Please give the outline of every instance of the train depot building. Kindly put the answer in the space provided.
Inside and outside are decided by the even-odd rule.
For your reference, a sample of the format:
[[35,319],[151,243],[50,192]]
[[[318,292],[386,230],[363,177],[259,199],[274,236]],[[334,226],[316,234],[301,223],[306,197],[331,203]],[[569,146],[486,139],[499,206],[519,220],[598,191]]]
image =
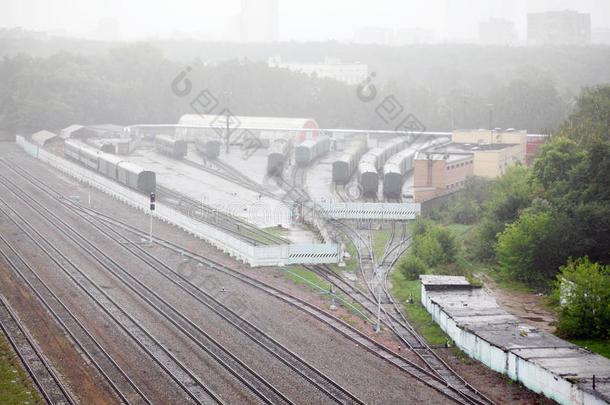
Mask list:
[[451,143],[427,150],[416,155],[414,164],[413,201],[417,203],[450,194],[462,188],[468,176],[477,176],[493,179],[503,174],[507,168],[515,164],[525,164],[527,151],[533,156],[545,138],[539,136],[535,139],[536,145],[529,147],[530,138],[525,131],[505,130],[457,130],[452,132]]

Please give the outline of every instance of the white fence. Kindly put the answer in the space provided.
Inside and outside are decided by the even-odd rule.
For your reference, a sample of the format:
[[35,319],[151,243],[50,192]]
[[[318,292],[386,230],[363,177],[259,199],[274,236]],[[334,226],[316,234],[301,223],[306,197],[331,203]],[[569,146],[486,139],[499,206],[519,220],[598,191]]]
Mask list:
[[333,219],[365,219],[388,220],[407,220],[414,219],[421,213],[421,204],[417,203],[364,203],[348,202],[344,203],[338,202],[314,202],[315,208],[323,217]]
[[[341,258],[340,246],[336,244],[299,244],[264,246],[256,246],[248,243],[215,227],[196,220],[161,203],[157,203],[153,216],[165,222],[170,223],[199,238],[204,240],[226,253],[254,267],[261,266],[275,266],[283,264],[305,264],[338,263]],[[96,188],[133,207],[148,213],[149,209],[149,197],[139,193],[70,161],[35,146],[19,135],[16,142],[29,154],[84,183]]]

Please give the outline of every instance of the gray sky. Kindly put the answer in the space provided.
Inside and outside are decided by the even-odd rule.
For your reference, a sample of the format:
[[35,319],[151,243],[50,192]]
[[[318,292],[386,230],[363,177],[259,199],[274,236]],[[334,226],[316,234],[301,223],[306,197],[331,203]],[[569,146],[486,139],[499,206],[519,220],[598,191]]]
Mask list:
[[[394,28],[422,28],[433,32],[435,39],[464,41],[477,38],[478,22],[494,16],[514,20],[520,38],[525,39],[525,20],[527,12],[536,11],[570,9],[591,13],[592,27],[610,27],[610,0],[384,0],[279,0],[280,36],[281,40],[351,40],[356,29],[367,26]],[[188,37],[220,39],[226,34],[228,19],[239,11],[240,0],[127,0],[0,0],[0,27],[19,26],[30,29],[48,31],[64,31],[70,35],[89,36],[97,31],[98,23],[101,18],[109,17],[117,19],[121,39],[130,40],[151,38]]]

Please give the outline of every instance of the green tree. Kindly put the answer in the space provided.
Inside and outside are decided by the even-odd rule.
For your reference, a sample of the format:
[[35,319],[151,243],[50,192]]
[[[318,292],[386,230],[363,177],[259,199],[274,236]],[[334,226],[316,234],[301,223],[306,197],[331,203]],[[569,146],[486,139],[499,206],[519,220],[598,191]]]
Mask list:
[[598,263],[591,263],[586,256],[573,261],[569,260],[567,264],[560,268],[561,272],[557,277],[555,284],[554,296],[561,302],[558,329],[561,334],[567,337],[576,338],[581,337],[605,339],[610,338],[610,266],[603,266]]
[[412,248],[415,255],[429,267],[433,267],[442,262],[444,255],[443,248],[440,242],[430,233],[426,233],[424,234],[415,236]]
[[518,220],[511,224],[499,235],[497,244],[495,248],[497,261],[501,268],[510,278],[525,282],[531,285],[537,285],[549,279],[549,273],[553,273],[554,269],[549,267],[547,260],[549,251],[548,244],[549,237],[553,230],[553,215],[549,212],[540,212],[538,213],[524,213]]
[[572,140],[562,137],[555,137],[552,141],[543,146],[538,157],[534,162],[531,173],[533,183],[540,185],[546,190],[550,188],[560,188],[563,192],[565,188],[564,183],[569,180],[571,170],[581,163],[585,157],[585,153],[579,150],[578,145]]
[[447,229],[443,227],[438,226],[430,229],[430,234],[433,238],[437,240],[441,246],[442,250],[442,255],[437,262],[440,264],[446,264],[451,263],[455,261],[458,253],[458,247],[455,236]]
[[411,280],[417,280],[420,274],[425,274],[427,267],[425,263],[420,259],[416,256],[412,254],[408,254],[405,258],[401,259],[398,265],[398,270],[404,275],[406,279]]
[[584,89],[577,100],[576,107],[574,111],[566,121],[559,129],[558,134],[569,138],[584,147],[588,147],[592,142],[599,142],[606,143],[610,142],[610,85],[602,85],[597,87]]

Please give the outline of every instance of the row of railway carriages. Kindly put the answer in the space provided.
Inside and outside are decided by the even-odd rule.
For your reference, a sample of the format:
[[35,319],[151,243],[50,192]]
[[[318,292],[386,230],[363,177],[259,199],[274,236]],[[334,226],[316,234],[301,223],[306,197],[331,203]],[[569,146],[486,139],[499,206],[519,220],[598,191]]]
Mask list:
[[331,142],[329,136],[321,135],[305,141],[304,141],[295,148],[295,164],[300,167],[305,167],[307,166],[316,159],[326,154],[330,149],[330,144]]
[[361,138],[351,145],[339,159],[333,162],[332,169],[332,180],[335,184],[344,185],[348,183],[358,166],[360,159],[368,149],[366,138]]
[[409,146],[411,142],[410,138],[401,136],[392,140],[385,145],[371,149],[361,157],[358,166],[358,178],[361,189],[364,196],[377,196],[378,192],[380,176],[380,172],[383,168],[386,162],[390,157]]
[[76,161],[85,166],[126,186],[145,194],[155,192],[156,188],[156,176],[155,172],[146,170],[130,162],[126,161],[121,157],[103,152],[78,141],[72,140],[66,140],[64,143],[64,154],[69,158]]

